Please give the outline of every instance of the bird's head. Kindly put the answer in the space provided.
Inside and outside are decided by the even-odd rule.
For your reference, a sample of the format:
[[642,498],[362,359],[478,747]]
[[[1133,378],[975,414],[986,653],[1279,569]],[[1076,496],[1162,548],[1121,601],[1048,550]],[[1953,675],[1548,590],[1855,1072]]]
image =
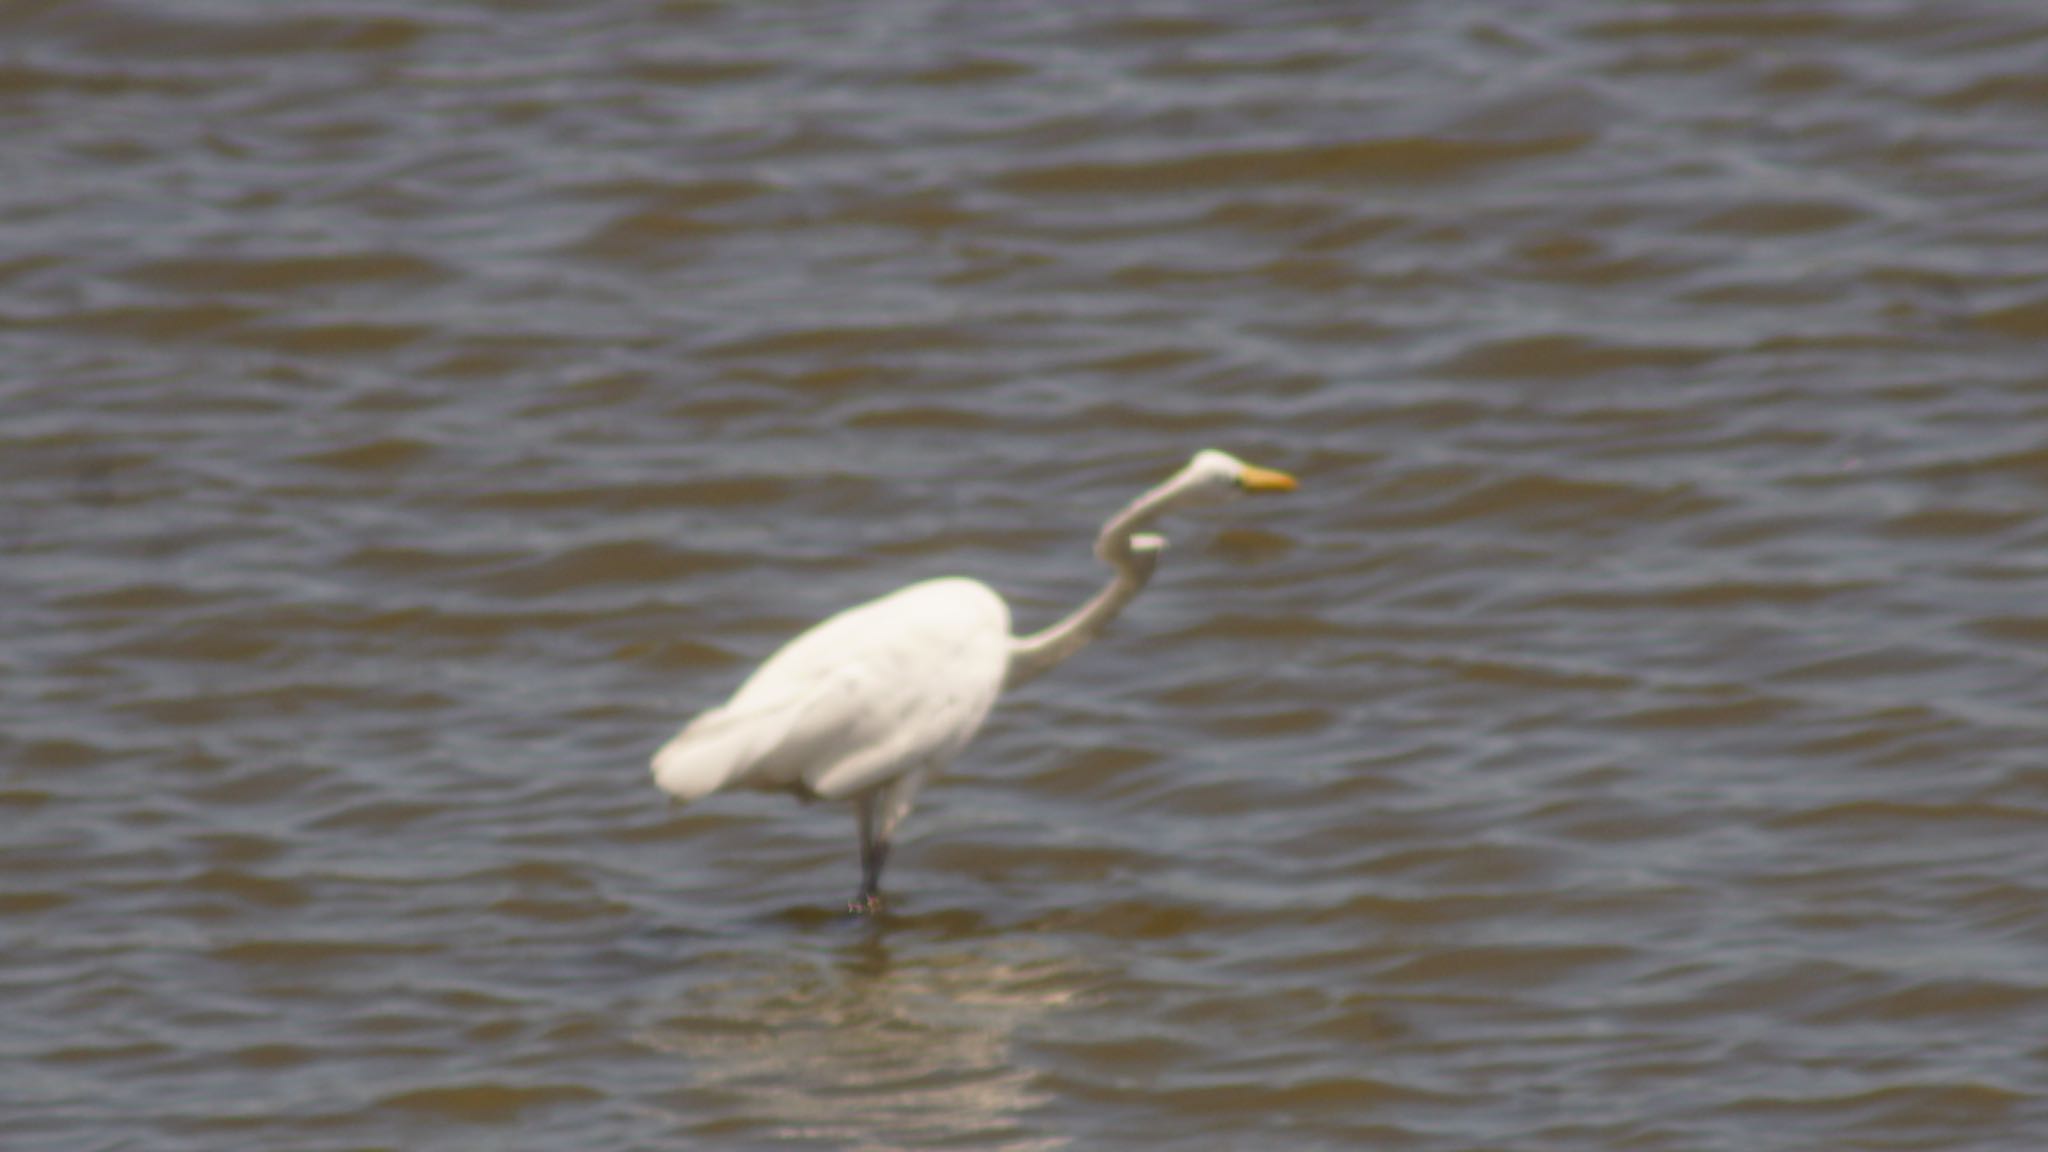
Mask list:
[[1288,492],[1297,488],[1297,481],[1287,473],[1248,464],[1220,450],[1204,449],[1196,454],[1169,484],[1178,492],[1174,504],[1182,508],[1208,506],[1230,502],[1248,494]]
[[1298,485],[1293,477],[1285,473],[1250,465],[1226,453],[1210,448],[1197,452],[1187,464],[1164,483],[1148,491],[1106,523],[1096,540],[1096,556],[1116,568],[1141,563],[1148,576],[1164,544],[1164,538],[1135,530],[1148,527],[1167,514],[1225,504],[1252,493],[1292,491]]

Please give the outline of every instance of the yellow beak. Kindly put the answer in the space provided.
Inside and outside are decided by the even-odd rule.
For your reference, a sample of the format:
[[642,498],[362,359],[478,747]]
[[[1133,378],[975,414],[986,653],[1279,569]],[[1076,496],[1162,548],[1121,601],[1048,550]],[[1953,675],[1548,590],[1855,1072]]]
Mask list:
[[1297,480],[1287,473],[1253,466],[1245,466],[1239,477],[1239,485],[1246,490],[1253,492],[1285,492],[1295,490],[1298,486]]

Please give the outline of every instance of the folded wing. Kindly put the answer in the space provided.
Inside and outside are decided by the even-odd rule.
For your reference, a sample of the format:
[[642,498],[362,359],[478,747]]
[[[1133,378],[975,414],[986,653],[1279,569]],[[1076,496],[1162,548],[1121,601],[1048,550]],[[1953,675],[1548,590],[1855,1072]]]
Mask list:
[[914,771],[934,772],[951,760],[979,729],[1001,687],[1009,659],[1009,611],[995,592],[972,580],[950,578],[921,583],[835,615],[799,636],[768,660],[726,704],[693,720],[657,753],[652,764],[657,785],[682,800],[694,800],[725,787],[781,788],[799,784],[826,798],[851,796]]

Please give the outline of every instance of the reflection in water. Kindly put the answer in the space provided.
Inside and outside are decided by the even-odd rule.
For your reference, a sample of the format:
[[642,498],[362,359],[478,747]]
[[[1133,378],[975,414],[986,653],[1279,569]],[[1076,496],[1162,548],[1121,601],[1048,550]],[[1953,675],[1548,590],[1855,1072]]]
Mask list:
[[682,1011],[642,1037],[650,1045],[687,1058],[687,1088],[675,1097],[680,1112],[748,1118],[761,1134],[852,1149],[953,1144],[971,1139],[976,1146],[1018,1150],[1061,1148],[1067,1140],[1034,1129],[1026,1114],[1046,1098],[1032,1086],[1034,1073],[1013,1059],[1015,1035],[1076,998],[1085,975],[1065,959],[1029,953],[1043,944],[990,938],[900,950],[890,947],[885,924],[862,925],[858,938],[824,954],[724,957],[741,974],[707,981],[690,991]]

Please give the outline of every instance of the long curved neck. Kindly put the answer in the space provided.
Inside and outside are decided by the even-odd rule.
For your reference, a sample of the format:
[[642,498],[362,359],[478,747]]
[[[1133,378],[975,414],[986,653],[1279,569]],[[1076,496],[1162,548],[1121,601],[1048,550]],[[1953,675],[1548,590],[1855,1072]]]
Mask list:
[[1177,476],[1142,494],[1108,520],[1098,534],[1094,547],[1095,555],[1110,567],[1121,570],[1132,565],[1134,558],[1131,544],[1135,535],[1150,526],[1181,494],[1181,476]]
[[1168,508],[1179,492],[1178,477],[1145,493],[1111,518],[1096,537],[1095,554],[1115,571],[1110,581],[1094,596],[1067,617],[1041,632],[1013,639],[1005,687],[1015,687],[1059,665],[1093,640],[1147,584],[1156,566],[1157,548],[1135,551],[1132,539]]
[[1037,633],[1013,639],[1005,687],[1014,687],[1035,678],[1066,660],[1098,636],[1148,582],[1152,569],[1150,562],[1121,566],[1111,580],[1093,597],[1063,620]]

